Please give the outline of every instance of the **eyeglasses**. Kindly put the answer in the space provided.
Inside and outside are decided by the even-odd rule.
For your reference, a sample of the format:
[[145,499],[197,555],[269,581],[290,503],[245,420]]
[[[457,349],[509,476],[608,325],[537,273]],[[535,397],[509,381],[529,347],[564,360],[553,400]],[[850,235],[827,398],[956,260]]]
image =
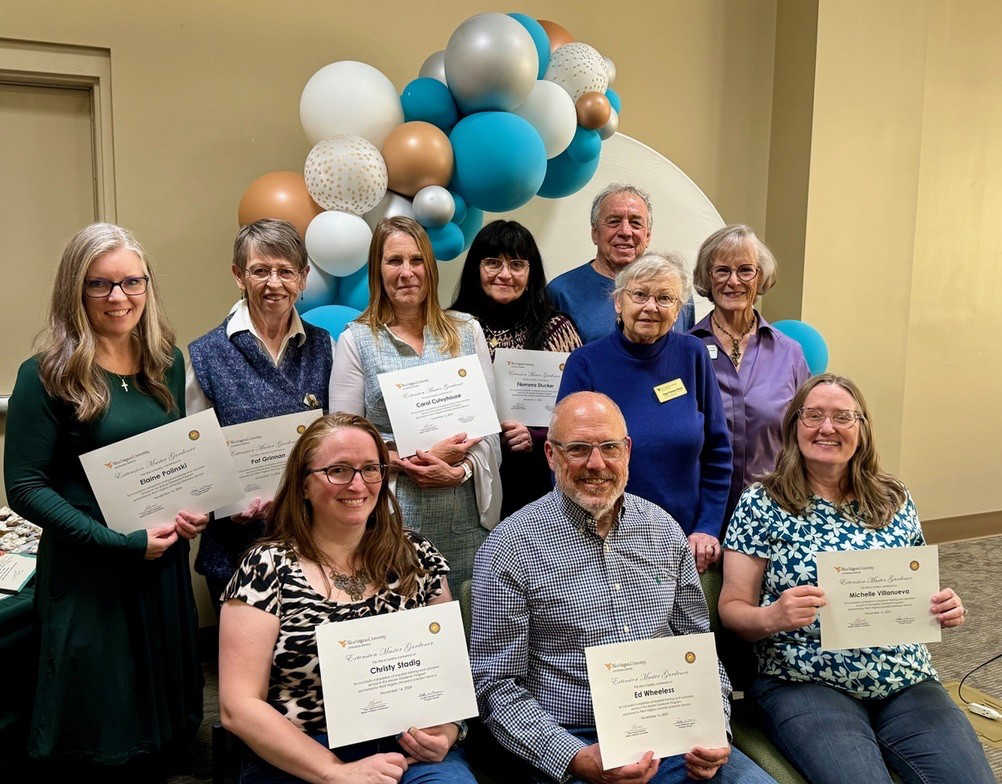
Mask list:
[[255,266],[245,270],[246,275],[256,282],[263,283],[269,281],[274,273],[282,283],[290,283],[296,280],[302,275],[302,271],[287,267],[282,267],[274,268],[261,265],[263,266]]
[[330,484],[341,486],[351,484],[356,474],[360,474],[363,482],[370,484],[377,484],[384,478],[387,468],[386,464],[368,464],[358,468],[343,464],[337,464],[325,467],[309,470],[306,474],[323,473]]
[[748,282],[754,279],[757,275],[759,271],[758,267],[753,265],[743,265],[735,269],[725,266],[717,266],[711,269],[711,278],[718,283],[723,283],[730,279],[732,274],[736,274],[739,280],[744,282]]
[[119,281],[113,281],[97,278],[84,280],[84,295],[91,298],[108,298],[117,286],[127,296],[137,296],[146,293],[149,276],[135,276],[125,278]]
[[561,450],[570,461],[577,462],[583,462],[589,460],[594,449],[598,449],[601,457],[605,460],[613,461],[624,458],[627,451],[628,439],[595,443],[583,442],[561,442],[548,439],[551,444]]
[[489,257],[481,260],[480,265],[487,271],[492,274],[496,274],[500,273],[503,267],[506,267],[512,275],[521,275],[528,271],[529,267],[529,261],[522,259],[511,259],[507,261],[497,258]]
[[657,306],[661,308],[667,308],[673,305],[679,301],[677,297],[669,293],[663,292],[656,294],[651,293],[641,290],[627,290],[625,292],[631,301],[638,305],[646,305],[649,300],[653,298]]
[[826,419],[830,420],[833,426],[838,429],[849,429],[858,421],[864,420],[863,415],[856,411],[848,410],[837,411],[829,415],[819,409],[811,408],[800,408],[798,412],[798,417],[803,424],[812,428],[820,428]]

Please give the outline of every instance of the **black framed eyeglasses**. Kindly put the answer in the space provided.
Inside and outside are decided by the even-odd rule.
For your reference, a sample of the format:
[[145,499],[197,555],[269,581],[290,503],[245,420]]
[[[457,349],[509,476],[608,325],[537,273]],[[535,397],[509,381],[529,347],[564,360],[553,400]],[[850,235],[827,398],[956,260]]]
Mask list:
[[840,410],[827,415],[823,410],[812,408],[800,408],[798,412],[798,417],[803,424],[812,428],[820,428],[826,419],[830,419],[834,427],[838,429],[848,429],[865,418],[861,413],[851,410]]
[[147,291],[149,276],[133,276],[116,281],[99,278],[84,279],[84,295],[91,298],[108,298],[117,286],[127,296],[137,296],[143,294]]
[[323,473],[330,484],[340,486],[349,484],[353,481],[355,474],[359,474],[364,482],[368,484],[375,484],[380,482],[384,477],[388,466],[384,464],[373,463],[356,468],[346,464],[336,464],[307,471],[307,474]]
[[592,452],[597,448],[603,460],[620,460],[626,456],[629,440],[625,438],[620,440],[593,443],[589,442],[564,442],[548,439],[549,443],[561,450],[568,459],[574,462],[583,462],[590,459]]
[[510,259],[506,261],[499,258],[488,257],[480,260],[480,265],[487,271],[492,274],[497,274],[501,272],[502,268],[506,267],[512,275],[518,275],[526,273],[529,268],[529,261],[522,259]]

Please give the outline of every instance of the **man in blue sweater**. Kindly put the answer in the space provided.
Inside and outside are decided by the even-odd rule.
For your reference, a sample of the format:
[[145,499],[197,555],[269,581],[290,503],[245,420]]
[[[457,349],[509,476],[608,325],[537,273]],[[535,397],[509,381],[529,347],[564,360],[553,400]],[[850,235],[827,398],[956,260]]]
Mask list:
[[[652,223],[652,205],[649,193],[643,189],[629,184],[612,183],[598,193],[593,201],[591,211],[591,237],[596,246],[595,259],[554,278],[547,286],[547,291],[558,309],[572,317],[584,344],[603,337],[615,328],[616,316],[611,296],[615,276],[623,268],[644,254],[651,239]],[[672,330],[684,334],[694,325],[694,303],[690,296]]]

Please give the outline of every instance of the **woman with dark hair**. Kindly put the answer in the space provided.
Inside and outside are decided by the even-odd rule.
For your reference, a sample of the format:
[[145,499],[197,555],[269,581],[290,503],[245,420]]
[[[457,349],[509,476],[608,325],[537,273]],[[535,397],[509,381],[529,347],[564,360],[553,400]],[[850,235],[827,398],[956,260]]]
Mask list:
[[[583,344],[570,318],[557,311],[545,289],[547,283],[540,253],[532,234],[522,225],[514,221],[496,220],[484,226],[471,244],[451,309],[472,314],[481,323],[493,360],[496,349],[501,348],[570,352]],[[503,494],[501,513],[502,518],[546,494],[551,488],[550,474],[543,451],[547,428],[528,428],[521,422],[509,420],[502,422],[502,444],[504,449],[501,471]]]
[[293,447],[275,499],[264,540],[246,554],[225,591],[221,613],[219,674],[221,719],[253,752],[241,771],[240,784],[289,784],[305,782],[403,782],[475,784],[461,752],[452,750],[466,726],[461,722],[408,730],[399,735],[330,750],[315,631],[317,625],[372,616],[451,601],[446,560],[427,540],[403,528],[400,508],[385,479],[390,456],[379,431],[363,417],[337,412],[313,422]]
[[88,774],[97,781],[155,781],[163,753],[174,750],[194,733],[202,718],[202,676],[197,647],[198,626],[189,568],[189,542],[204,529],[209,517],[180,511],[170,523],[126,534],[108,529],[78,456],[184,417],[184,362],[160,305],[154,268],[135,236],[117,225],[97,222],[80,230],[67,244],[57,270],[47,323],[35,355],[21,366],[9,405],[5,450],[5,481],[10,507],[44,529],[37,554],[35,608],[40,651],[27,754],[31,757],[67,766],[50,772],[52,780]]
[[[822,651],[818,610],[827,600],[818,585],[817,552],[920,546],[926,544],[913,501],[901,480],[881,470],[866,404],[857,386],[847,378],[825,373],[808,379],[795,393],[783,419],[776,470],[743,492],[725,537],[724,582],[718,606],[722,623],[755,646],[759,675],[749,690],[765,714],[765,728],[773,741],[811,783],[890,782],[887,764],[906,782],[987,784],[995,780],[970,724],[939,682],[926,645],[916,644]],[[967,615],[959,596],[949,587],[930,596],[930,612],[944,629],[961,625]]]

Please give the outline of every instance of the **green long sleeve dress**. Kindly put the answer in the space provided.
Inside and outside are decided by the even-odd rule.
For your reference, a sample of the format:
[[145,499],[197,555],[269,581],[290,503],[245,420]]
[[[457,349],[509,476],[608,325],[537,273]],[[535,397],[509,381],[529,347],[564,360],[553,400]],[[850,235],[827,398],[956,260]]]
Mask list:
[[138,756],[186,741],[195,732],[202,718],[202,677],[197,647],[198,626],[189,568],[189,542],[181,537],[157,560],[145,561],[146,531],[123,535],[107,527],[79,460],[79,455],[163,425],[184,415],[184,364],[180,351],[174,348],[174,362],[165,380],[180,408],[168,413],[155,399],[139,390],[134,380],[107,373],[111,397],[108,411],[96,421],[81,423],[68,403],[49,396],[40,383],[37,358],[28,359],[20,368],[8,409],[4,466],[8,504],[21,515],[44,528],[38,552],[35,609],[40,644],[38,673],[28,752],[34,759],[81,760],[116,766]]

